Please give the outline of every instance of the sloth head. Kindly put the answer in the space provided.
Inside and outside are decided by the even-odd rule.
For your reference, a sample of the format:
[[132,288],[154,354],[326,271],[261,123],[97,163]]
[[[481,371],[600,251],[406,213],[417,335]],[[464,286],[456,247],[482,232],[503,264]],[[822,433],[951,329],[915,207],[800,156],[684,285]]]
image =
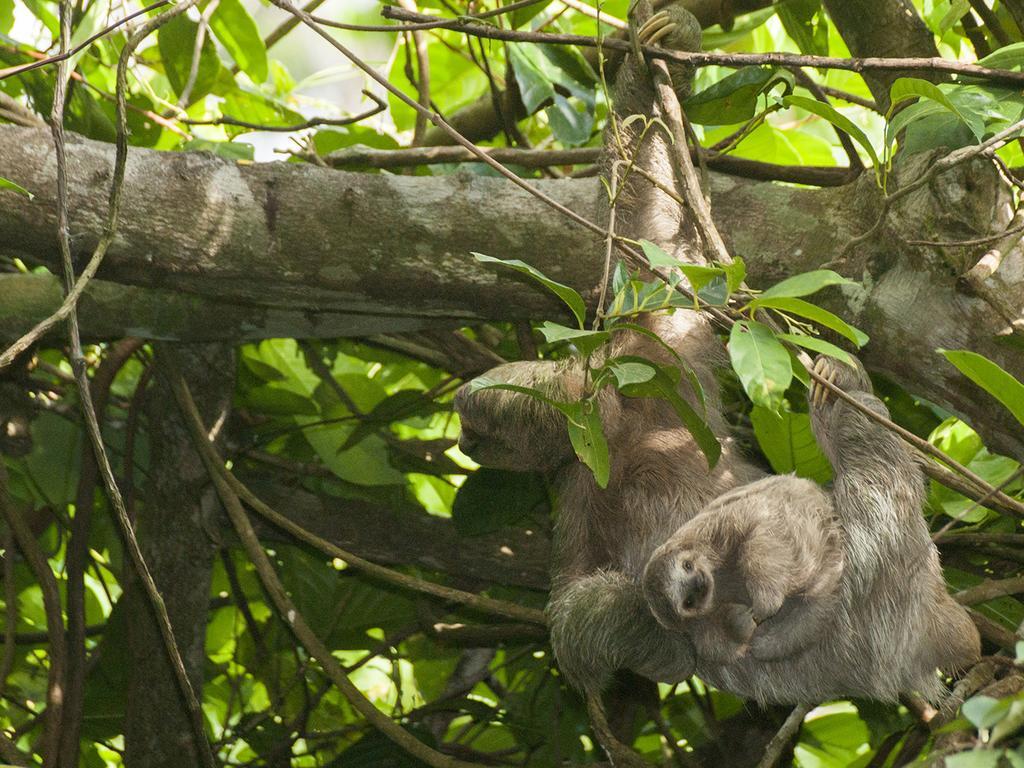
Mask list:
[[683,629],[688,620],[707,614],[712,609],[714,601],[714,583],[713,568],[706,554],[695,548],[666,546],[655,551],[645,569],[643,579],[643,589],[647,602],[659,623],[668,629]]

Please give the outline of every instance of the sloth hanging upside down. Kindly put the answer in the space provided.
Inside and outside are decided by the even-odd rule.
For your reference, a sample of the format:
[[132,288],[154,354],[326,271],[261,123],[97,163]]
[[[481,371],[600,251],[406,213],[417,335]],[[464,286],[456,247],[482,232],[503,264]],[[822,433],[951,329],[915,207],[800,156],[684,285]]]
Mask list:
[[[629,669],[655,681],[676,682],[696,673],[715,686],[762,702],[809,703],[850,696],[889,700],[913,691],[935,701],[945,689],[935,670],[954,670],[970,664],[979,654],[979,636],[966,612],[949,597],[922,515],[924,476],[900,440],[821,388],[811,390],[814,433],[836,469],[831,492],[791,476],[770,478],[740,454],[726,434],[714,371],[726,365],[723,347],[702,313],[648,314],[637,321],[644,332],[617,333],[606,354],[640,356],[661,364],[675,364],[675,353],[687,362],[704,387],[708,423],[722,441],[722,457],[710,472],[696,443],[667,401],[625,397],[609,386],[596,395],[610,455],[610,480],[603,490],[573,452],[563,416],[545,403],[514,391],[462,388],[454,401],[463,427],[462,450],[485,466],[545,472],[557,496],[550,603],[551,641],[562,672],[578,689],[598,693],[616,669]],[[655,115],[655,98],[644,63],[628,55],[616,80],[614,110],[620,129],[606,140],[605,175],[612,173],[622,152],[641,171],[622,180],[616,209],[618,234],[631,239],[649,238],[682,262],[705,263],[691,214],[662,190],[675,185],[668,141],[660,129],[642,133],[640,122],[627,117]],[[583,360],[506,363],[485,374],[488,381],[533,387],[560,401],[576,400],[584,393],[586,378]],[[678,2],[640,29],[642,41],[682,50],[699,50],[701,29]],[[887,413],[861,370],[821,357],[817,367],[871,410]],[[675,64],[669,71],[681,98],[689,91],[689,72]],[[683,385],[679,394],[699,407],[691,390]]]

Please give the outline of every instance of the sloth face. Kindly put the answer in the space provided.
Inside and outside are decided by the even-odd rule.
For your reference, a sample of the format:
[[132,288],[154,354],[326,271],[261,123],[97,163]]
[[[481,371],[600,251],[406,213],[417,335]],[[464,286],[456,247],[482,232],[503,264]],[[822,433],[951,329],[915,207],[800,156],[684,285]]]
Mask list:
[[701,553],[690,549],[666,547],[656,551],[646,566],[643,578],[643,588],[645,599],[658,622],[669,630],[685,630],[688,621],[707,613],[713,608],[714,590],[713,569],[707,558]]
[[711,569],[703,554],[690,550],[680,550],[675,553],[673,572],[674,577],[672,587],[674,591],[672,597],[677,613],[684,618],[691,618],[705,614],[712,608],[714,593],[714,581]]

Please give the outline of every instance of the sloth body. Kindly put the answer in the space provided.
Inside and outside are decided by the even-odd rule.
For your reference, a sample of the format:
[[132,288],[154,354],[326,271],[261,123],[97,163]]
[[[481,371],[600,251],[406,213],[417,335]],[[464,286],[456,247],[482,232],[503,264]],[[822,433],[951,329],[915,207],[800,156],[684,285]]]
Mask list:
[[644,571],[643,590],[649,606],[662,627],[690,634],[700,662],[728,663],[749,652],[758,661],[787,657],[818,640],[833,616],[843,562],[841,536],[829,495],[816,483],[790,475],[765,478],[722,495],[680,528],[653,553]]
[[[539,400],[508,390],[461,388],[454,401],[464,429],[459,446],[483,466],[544,473],[554,488],[558,510],[552,545],[552,584],[548,608],[552,646],[562,672],[577,689],[600,692],[616,669],[630,669],[654,681],[679,682],[696,672],[710,684],[762,702],[813,703],[844,696],[891,699],[914,690],[934,700],[943,688],[934,670],[963,666],[978,655],[979,638],[965,611],[947,595],[937,555],[921,516],[924,486],[921,471],[899,440],[844,403],[820,397],[813,410],[815,432],[837,471],[830,499],[841,528],[842,572],[825,616],[813,615],[814,637],[800,636],[800,600],[789,573],[767,571],[749,559],[724,561],[730,572],[740,573],[748,595],[781,579],[784,606],[762,622],[766,637],[793,643],[779,658],[768,642],[768,661],[749,653],[725,661],[698,657],[690,632],[665,628],[643,594],[643,573],[653,553],[723,494],[740,489],[733,503],[802,512],[805,503],[778,502],[772,481],[738,451],[728,436],[713,371],[729,365],[720,342],[701,313],[681,311],[643,316],[636,322],[657,336],[692,368],[706,392],[706,421],[722,442],[722,457],[712,470],[667,401],[629,398],[609,386],[596,395],[610,456],[610,480],[603,490],[573,452],[563,415]],[[623,179],[617,204],[617,233],[629,239],[647,238],[684,263],[705,263],[693,218],[666,193],[635,172]],[[614,109],[619,122],[619,139],[606,138],[605,176],[617,166],[620,139],[627,159],[669,188],[676,186],[665,132],[652,128],[640,142],[642,125],[626,117],[656,115],[655,98],[645,67],[629,55],[618,73]],[[584,360],[505,363],[483,375],[488,381],[537,388],[557,400],[576,400],[585,392]],[[676,364],[675,357],[643,333],[616,333],[607,355],[640,355],[658,363]],[[660,44],[682,50],[699,49],[699,26],[679,3],[666,9],[679,24]],[[724,628],[734,638],[751,628],[742,613],[733,608]],[[858,379],[849,383],[869,408],[885,410]],[[683,384],[679,393],[700,409],[693,392]],[[673,82],[684,83],[686,70],[674,67]],[[818,573],[829,585],[833,572],[823,566]],[[804,573],[796,582],[814,580]],[[806,491],[817,500],[818,488]]]

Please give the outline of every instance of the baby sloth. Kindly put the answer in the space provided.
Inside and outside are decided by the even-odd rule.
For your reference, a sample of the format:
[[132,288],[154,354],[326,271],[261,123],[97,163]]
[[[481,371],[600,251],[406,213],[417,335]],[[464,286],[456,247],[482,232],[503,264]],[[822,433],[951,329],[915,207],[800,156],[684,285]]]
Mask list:
[[844,561],[840,531],[829,495],[814,482],[790,475],[765,478],[718,497],[654,551],[643,573],[643,593],[656,619],[664,628],[689,633],[700,661],[724,665],[747,654],[760,661],[791,657],[820,638],[835,610]]

